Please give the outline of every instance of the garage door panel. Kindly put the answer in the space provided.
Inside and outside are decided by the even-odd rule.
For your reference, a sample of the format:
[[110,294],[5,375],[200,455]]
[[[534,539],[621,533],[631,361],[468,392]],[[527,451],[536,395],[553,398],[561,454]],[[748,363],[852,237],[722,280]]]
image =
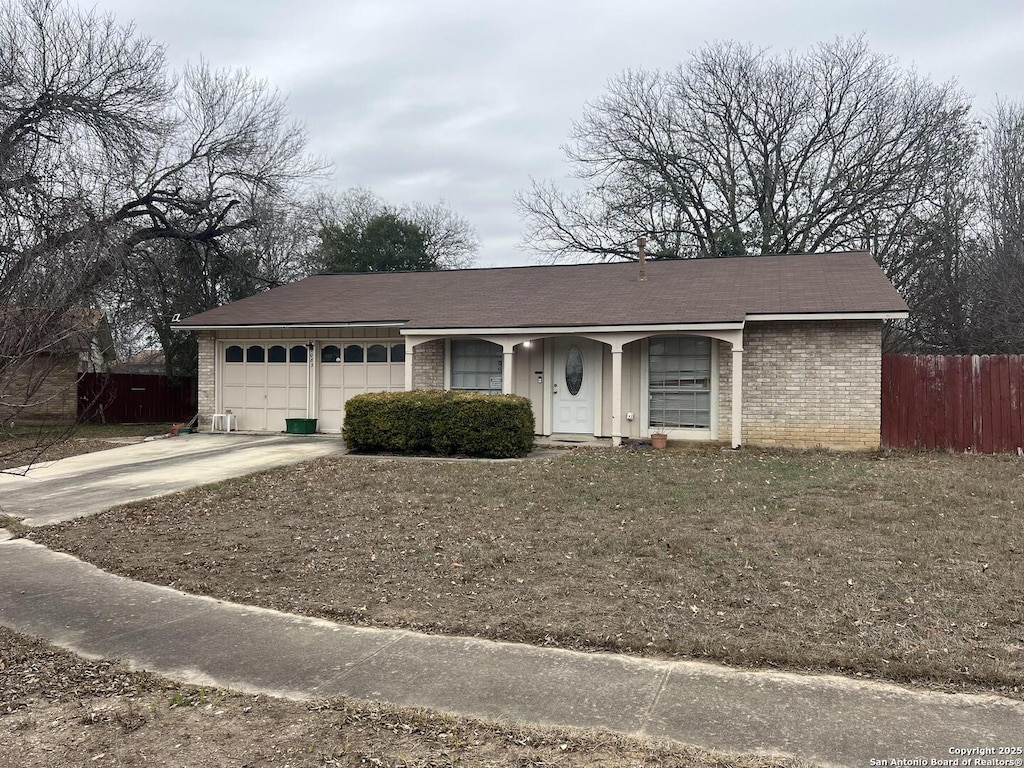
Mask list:
[[246,373],[243,364],[225,364],[223,373],[225,386],[244,386]]
[[352,397],[359,394],[362,394],[369,390],[362,386],[354,387],[349,387],[347,386],[343,388],[344,398],[345,403]]
[[[319,428],[323,431],[338,431],[342,429],[344,414],[344,404],[351,397],[368,392],[400,391],[404,389],[405,375],[404,363],[388,363],[390,342],[367,340],[346,340],[342,341],[324,341],[323,344],[338,347],[340,357],[343,351],[350,347],[362,347],[362,361],[337,364],[322,362],[318,363],[317,373],[319,394],[317,415]],[[358,350],[349,350],[349,358],[359,359]]]
[[284,408],[288,407],[289,397],[289,388],[286,386],[268,386],[266,389],[266,402],[267,408]]
[[355,387],[363,387],[366,383],[366,369],[362,366],[351,365],[344,368],[344,385],[346,388]]
[[318,430],[326,432],[337,432],[341,430],[343,418],[343,411],[338,410],[332,411],[321,411],[319,416],[318,425]]
[[287,409],[270,409],[268,408],[266,412],[266,424],[265,429],[269,431],[285,431],[286,427],[286,419],[291,417]]
[[246,387],[245,394],[244,408],[264,408],[266,403],[266,395],[265,390],[261,387]]
[[377,391],[381,390],[385,391],[390,388],[390,375],[389,366],[381,366],[377,367],[372,367],[367,370],[365,383],[367,387],[373,388]]
[[340,387],[343,381],[342,366],[333,364],[323,365],[320,369],[320,376],[321,386],[325,388]]
[[288,387],[289,377],[287,367],[283,365],[270,365],[267,369],[267,377],[266,379],[268,386]]
[[[269,351],[271,347],[283,347],[287,352],[290,342],[281,341],[269,342],[235,341],[225,340],[222,352],[222,379],[219,408],[234,413],[239,429],[259,431],[284,431],[286,418],[306,416],[307,401],[308,363],[269,362],[270,358],[281,359],[281,349]],[[225,359],[227,347],[238,346],[244,348],[248,359],[250,347],[263,347],[262,356],[256,350],[252,352],[253,362],[229,362]],[[261,356],[264,361],[256,362]]]
[[223,402],[225,409],[240,409],[244,407],[245,403],[245,391],[244,387],[232,386],[225,386],[223,393]]

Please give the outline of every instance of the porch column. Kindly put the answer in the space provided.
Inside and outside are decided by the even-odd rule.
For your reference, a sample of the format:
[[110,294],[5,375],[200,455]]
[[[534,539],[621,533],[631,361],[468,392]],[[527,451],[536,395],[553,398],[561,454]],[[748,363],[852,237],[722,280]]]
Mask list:
[[612,402],[611,406],[612,426],[612,442],[615,447],[621,445],[623,433],[622,426],[622,342],[611,343],[612,367]]
[[513,386],[513,366],[514,342],[502,342],[503,352],[502,381],[502,394],[512,394]]
[[743,349],[734,342],[732,352],[732,447],[737,449],[741,446],[742,394],[742,371]]
[[411,339],[406,339],[406,345],[404,367],[404,387],[405,391],[412,391],[413,387],[413,361],[415,348],[411,342]]

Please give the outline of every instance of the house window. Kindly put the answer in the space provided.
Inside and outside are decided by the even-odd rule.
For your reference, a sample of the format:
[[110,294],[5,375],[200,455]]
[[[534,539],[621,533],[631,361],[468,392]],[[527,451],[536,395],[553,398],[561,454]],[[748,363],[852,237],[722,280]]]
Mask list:
[[285,363],[287,359],[286,347],[279,345],[274,345],[269,348],[267,359],[269,363]]
[[341,351],[339,347],[335,345],[326,345],[321,350],[321,363],[336,363],[341,362]]
[[711,339],[699,337],[652,338],[649,343],[649,371],[650,427],[655,428],[684,428],[711,429]]
[[265,362],[265,351],[263,346],[249,346],[246,353],[246,362],[251,363],[261,363]]
[[368,363],[386,363],[388,360],[388,351],[386,345],[375,344],[368,347],[367,352],[366,359]]
[[306,347],[302,345],[295,345],[290,348],[289,352],[290,358],[289,357],[291,363],[306,363],[308,359],[308,351]]
[[230,363],[239,363],[244,362],[244,352],[241,346],[235,345],[231,345],[226,348],[225,353],[225,362]]
[[484,340],[451,340],[451,389],[496,393],[502,393],[502,348],[498,345]]
[[362,346],[353,344],[345,347],[344,354],[344,363],[360,363],[364,361],[364,351]]
[[405,360],[405,344],[396,344],[391,346],[391,363],[403,363]]

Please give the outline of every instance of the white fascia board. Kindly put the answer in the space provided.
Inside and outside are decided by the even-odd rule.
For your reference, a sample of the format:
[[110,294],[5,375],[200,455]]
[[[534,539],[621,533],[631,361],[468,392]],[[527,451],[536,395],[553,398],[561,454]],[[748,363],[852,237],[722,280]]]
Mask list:
[[640,325],[586,326],[519,327],[492,328],[428,328],[402,329],[401,334],[409,336],[446,336],[517,335],[536,337],[554,335],[572,335],[602,333],[626,333],[649,332],[654,333],[678,331],[727,330],[742,330],[744,322],[729,322],[727,323],[699,323]]
[[367,327],[400,327],[405,324],[401,322],[356,322],[352,323],[340,322],[330,323],[275,324],[219,325],[190,325],[186,326],[172,325],[172,330],[183,331],[208,330],[220,330],[283,329],[334,328]]
[[825,321],[848,320],[888,320],[905,319],[909,317],[909,312],[903,311],[895,312],[860,312],[838,313],[791,313],[769,314],[746,314],[746,322],[791,321]]

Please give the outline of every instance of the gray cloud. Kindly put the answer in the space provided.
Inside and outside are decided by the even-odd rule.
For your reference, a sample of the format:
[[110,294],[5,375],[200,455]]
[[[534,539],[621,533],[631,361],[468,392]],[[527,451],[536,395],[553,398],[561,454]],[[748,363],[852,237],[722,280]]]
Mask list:
[[195,0],[141,4],[124,0],[99,0],[96,7],[126,21],[134,19],[139,31],[165,44],[173,66],[204,57],[216,66],[245,67],[288,94],[293,115],[308,125],[313,150],[335,164],[334,186],[366,186],[394,203],[444,199],[476,226],[482,238],[481,266],[526,263],[532,256],[515,248],[521,229],[512,198],[532,177],[560,179],[567,173],[559,148],[585,103],[600,96],[609,79],[627,67],[671,68],[707,41],[733,39],[779,50],[801,50],[818,41],[864,33],[874,50],[897,57],[902,64],[940,81],[956,78],[983,110],[996,98],[1024,99],[1024,53],[1018,42],[1024,37],[1024,12],[1016,0],[984,2],[900,2],[876,0],[724,0],[715,4],[648,0],[546,1],[392,0],[256,0],[241,4]]

